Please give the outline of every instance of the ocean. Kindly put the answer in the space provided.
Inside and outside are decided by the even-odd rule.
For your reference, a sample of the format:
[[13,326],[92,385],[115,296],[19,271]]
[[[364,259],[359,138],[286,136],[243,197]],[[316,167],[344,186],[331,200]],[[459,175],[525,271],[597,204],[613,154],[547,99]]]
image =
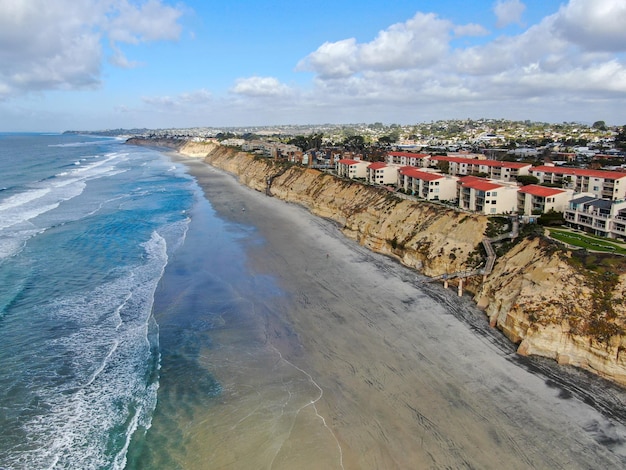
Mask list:
[[[161,334],[153,312],[155,293],[169,258],[183,244],[194,212],[199,204],[206,204],[195,182],[182,167],[155,150],[126,146],[121,140],[78,135],[0,134],[0,430],[0,469],[45,469],[148,468],[137,460],[146,448],[145,432],[152,426],[160,384],[163,347],[170,348],[173,340]],[[212,248],[228,253],[232,241],[220,225],[220,221],[205,206],[203,223],[220,234],[212,238]],[[219,395],[220,385],[207,373],[197,373],[191,377],[202,384],[185,389],[189,395],[200,386],[203,399]],[[186,360],[179,353],[195,338],[175,338],[179,362]],[[219,291],[220,302],[229,304],[228,291]],[[187,357],[184,377],[195,373]],[[160,448],[162,462],[168,450]],[[185,397],[187,406],[196,398]],[[129,462],[129,455],[135,455],[134,463]]]
[[273,277],[250,268],[246,249],[264,244],[255,227],[219,217],[188,168],[164,151],[127,145],[121,140],[90,135],[0,134],[0,430],[0,469],[131,469],[254,468],[260,460],[273,463],[302,408],[320,399],[320,389],[308,374],[284,359],[266,339],[266,321],[284,296]]

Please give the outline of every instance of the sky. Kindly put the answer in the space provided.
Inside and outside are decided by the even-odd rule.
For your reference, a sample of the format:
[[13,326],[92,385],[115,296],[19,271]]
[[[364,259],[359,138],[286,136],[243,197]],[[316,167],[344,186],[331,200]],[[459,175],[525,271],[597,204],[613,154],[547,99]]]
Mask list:
[[626,123],[626,0],[367,0],[319,0],[315,2],[231,0],[222,2],[205,0],[0,0],[0,131],[52,131],[127,128],[237,127],[297,124],[340,124],[359,123],[412,124],[443,119],[489,118],[554,122],[593,122],[601,120],[612,126]]

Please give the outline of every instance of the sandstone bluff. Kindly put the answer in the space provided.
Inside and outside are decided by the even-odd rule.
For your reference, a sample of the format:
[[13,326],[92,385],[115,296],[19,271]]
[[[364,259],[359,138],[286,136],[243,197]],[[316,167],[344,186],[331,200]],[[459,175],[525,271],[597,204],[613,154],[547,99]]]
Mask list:
[[[520,237],[497,260],[492,272],[484,278],[480,276],[472,278],[468,286],[478,306],[484,310],[491,325],[498,328],[517,345],[518,354],[547,356],[563,364],[578,366],[626,386],[626,304],[624,300],[626,277],[625,262],[616,263],[607,270],[590,269],[569,251],[541,235]],[[334,220],[342,227],[345,235],[375,251],[397,258],[402,263],[430,277],[472,269],[482,257],[479,249],[489,224],[488,218],[481,215],[464,213],[443,206],[398,198],[388,191],[340,179],[320,171],[296,166],[286,166],[211,142],[204,143],[132,138],[128,144],[168,147],[188,156],[203,158],[208,164],[236,175],[241,183],[260,191],[266,191],[268,178],[271,178],[271,194],[278,198],[303,205],[316,215]]]

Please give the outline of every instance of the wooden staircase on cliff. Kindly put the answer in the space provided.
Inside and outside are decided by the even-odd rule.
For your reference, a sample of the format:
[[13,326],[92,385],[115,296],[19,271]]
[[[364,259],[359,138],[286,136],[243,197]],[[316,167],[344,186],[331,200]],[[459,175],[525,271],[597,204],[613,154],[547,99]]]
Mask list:
[[492,243],[496,243],[505,239],[515,239],[519,233],[519,221],[517,216],[511,216],[511,231],[496,237],[482,239],[482,243],[487,255],[484,266],[481,268],[450,273],[445,273],[431,278],[428,282],[433,282],[439,280],[444,280],[444,287],[448,288],[448,281],[455,278],[459,279],[459,296],[462,296],[462,287],[463,279],[475,276],[482,275],[484,280],[492,271],[497,257]]

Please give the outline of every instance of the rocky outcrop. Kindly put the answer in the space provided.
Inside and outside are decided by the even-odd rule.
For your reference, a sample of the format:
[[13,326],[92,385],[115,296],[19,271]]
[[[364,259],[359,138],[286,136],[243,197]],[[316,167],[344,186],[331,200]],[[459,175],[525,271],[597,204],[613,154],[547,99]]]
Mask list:
[[482,284],[475,297],[477,304],[484,308],[491,324],[502,330],[506,336],[518,345],[518,353],[524,355],[533,354],[552,358],[562,364],[568,364],[588,369],[626,386],[626,313],[623,299],[626,286],[626,276],[613,273],[599,273],[576,266],[571,259],[572,253],[557,247],[544,239],[537,237],[524,240],[499,259],[492,273]]
[[[626,275],[588,270],[571,261],[572,253],[538,236],[533,238],[523,238],[505,254],[499,257],[492,272],[484,279],[477,278],[471,283],[477,304],[484,309],[492,325],[502,330],[509,339],[518,345],[518,353],[526,355],[534,354],[552,358],[563,364],[578,365],[626,386],[626,306],[623,300],[626,289]],[[489,221],[482,215],[463,213],[443,206],[401,199],[386,190],[343,180],[322,172],[295,166],[286,169],[270,160],[211,143],[186,143],[180,146],[177,141],[176,150],[190,156],[204,156],[207,163],[236,175],[242,184],[264,192],[271,176],[271,193],[276,197],[305,206],[314,214],[337,221],[347,236],[375,251],[395,257],[404,264],[430,277],[475,268],[482,261],[480,246]]]

